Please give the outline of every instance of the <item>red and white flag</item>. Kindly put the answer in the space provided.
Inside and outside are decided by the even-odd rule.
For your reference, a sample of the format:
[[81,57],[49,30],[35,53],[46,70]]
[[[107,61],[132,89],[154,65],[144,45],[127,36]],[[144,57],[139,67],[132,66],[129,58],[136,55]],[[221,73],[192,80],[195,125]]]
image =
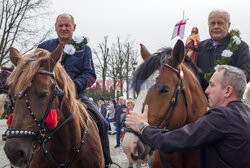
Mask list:
[[176,23],[176,25],[175,25],[171,40],[175,38],[177,36],[181,37],[182,40],[184,36],[185,27],[187,19],[186,20],[182,20]]

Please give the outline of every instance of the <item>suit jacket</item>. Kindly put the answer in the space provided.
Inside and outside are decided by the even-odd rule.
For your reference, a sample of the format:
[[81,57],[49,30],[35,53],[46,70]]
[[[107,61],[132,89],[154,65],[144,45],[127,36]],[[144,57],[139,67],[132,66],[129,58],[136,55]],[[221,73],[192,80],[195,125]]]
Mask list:
[[199,155],[199,168],[250,168],[250,108],[241,101],[234,101],[229,103],[226,107],[218,107],[210,109],[205,115],[194,123],[188,124],[181,128],[171,131],[160,129],[150,126],[146,127],[143,131],[142,136],[147,144],[166,153],[180,151],[186,151],[191,149],[198,148],[200,152]]
[[[92,59],[92,54],[91,50],[89,46],[85,44],[83,44],[80,50],[75,52],[75,54],[71,55],[66,55],[65,60],[62,64],[64,67],[67,73],[71,78],[75,84],[76,86],[77,92],[78,94],[83,93],[85,93],[85,89],[93,85],[96,79],[96,75],[95,70]],[[59,39],[52,39],[47,41],[46,41],[38,45],[38,48],[40,48],[48,50],[49,52],[53,52],[57,47],[59,43]]]
[[[228,44],[230,41],[230,35],[228,35],[222,42],[222,43],[215,46],[213,46],[213,43],[211,39],[203,40],[205,41],[200,42],[199,47],[199,49],[197,57],[197,66],[202,69],[204,73],[206,73],[210,72],[212,68],[216,65],[216,61],[220,58],[223,51],[227,48]],[[229,64],[230,65],[237,67],[241,69],[245,72],[247,78],[247,82],[249,82],[250,80],[250,54],[249,47],[245,42],[241,40],[241,42],[238,46],[238,50],[234,52],[230,61]]]

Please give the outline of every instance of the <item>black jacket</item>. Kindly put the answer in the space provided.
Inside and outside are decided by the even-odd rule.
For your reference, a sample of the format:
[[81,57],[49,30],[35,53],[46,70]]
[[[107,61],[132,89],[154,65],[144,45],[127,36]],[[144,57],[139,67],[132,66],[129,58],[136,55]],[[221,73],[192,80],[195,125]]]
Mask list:
[[[76,86],[77,92],[78,94],[85,93],[85,89],[93,85],[96,79],[96,75],[95,70],[93,63],[92,56],[92,52],[89,46],[85,44],[81,45],[81,50],[75,52],[75,54],[66,56],[63,65],[67,73],[71,78],[75,84]],[[57,47],[59,43],[59,39],[52,39],[47,41],[46,41],[38,45],[38,48],[40,48],[48,50],[49,52],[53,52]]]
[[156,128],[150,126],[145,128],[142,134],[143,140],[151,146],[166,153],[181,151],[185,151],[196,148],[200,149],[199,162],[199,168],[250,168],[250,108],[241,101],[234,101],[229,103],[226,107],[218,107],[210,109],[205,115],[194,123],[188,124],[181,128],[171,131]]
[[122,123],[120,121],[120,117],[123,112],[123,108],[127,108],[126,107],[125,103],[124,105],[118,105],[116,106],[115,115],[115,122],[120,123]]
[[106,118],[107,112],[107,104],[105,103],[101,105],[100,112],[104,118]]
[[[199,51],[197,57],[197,66],[202,69],[204,73],[208,73],[215,66],[216,62],[221,56],[222,51],[226,49],[230,40],[230,35],[228,35],[222,42],[222,43],[214,47],[210,38],[204,41],[200,42],[199,47]],[[232,57],[230,61],[229,65],[235,66],[241,69],[245,72],[247,78],[247,82],[249,82],[250,80],[250,56],[249,47],[245,42],[241,40],[241,42],[239,46],[238,45],[238,50],[230,57]]]

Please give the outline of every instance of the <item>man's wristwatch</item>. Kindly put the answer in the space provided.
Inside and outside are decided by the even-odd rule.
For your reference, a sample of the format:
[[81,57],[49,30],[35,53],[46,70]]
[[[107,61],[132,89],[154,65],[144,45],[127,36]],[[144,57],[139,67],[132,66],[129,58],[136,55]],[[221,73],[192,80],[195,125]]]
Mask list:
[[140,122],[142,123],[138,124],[137,128],[140,133],[142,133],[142,131],[145,127],[149,125],[147,122]]

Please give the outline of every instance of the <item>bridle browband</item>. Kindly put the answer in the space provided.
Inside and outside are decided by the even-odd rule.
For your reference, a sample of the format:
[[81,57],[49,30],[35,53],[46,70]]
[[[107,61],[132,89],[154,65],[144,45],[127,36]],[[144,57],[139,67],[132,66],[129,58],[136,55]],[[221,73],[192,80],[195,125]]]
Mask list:
[[[74,103],[74,112],[65,120],[59,125],[46,137],[46,133],[47,127],[45,122],[51,109],[53,101],[54,101],[58,94],[59,96],[59,112],[61,109],[61,104],[63,100],[64,93],[63,92],[60,88],[55,78],[55,76],[54,72],[52,72],[44,70],[39,70],[38,73],[43,75],[47,75],[51,77],[53,81],[55,88],[54,92],[50,100],[43,118],[41,121],[38,121],[32,111],[29,101],[27,91],[24,91],[24,93],[19,93],[15,98],[15,100],[17,96],[19,99],[24,96],[27,109],[32,117],[38,128],[38,131],[25,130],[8,128],[2,136],[2,140],[5,141],[8,139],[13,138],[27,137],[31,137],[35,143],[32,144],[32,149],[35,150],[39,150],[42,145],[44,151],[46,155],[57,167],[64,168],[68,167],[72,162],[76,156],[80,151],[83,144],[87,135],[87,128],[89,125],[87,116],[85,121],[87,126],[82,133],[82,138],[79,147],[74,152],[70,159],[65,163],[58,163],[51,154],[48,150],[46,143],[47,143],[52,140],[53,137],[56,132],[65,125],[71,120],[72,120],[75,115],[76,111],[76,103]],[[14,100],[10,103],[12,103],[12,108],[14,108],[14,104],[15,102]]]
[[[183,84],[184,74],[180,65],[179,70],[166,63],[164,65],[172,70],[177,73],[179,79],[176,86],[176,90],[175,90],[172,98],[167,110],[165,112],[163,116],[160,120],[160,121],[156,127],[157,128],[159,128],[166,119],[167,114],[171,111],[170,115],[164,127],[162,128],[167,129],[168,129],[169,126],[172,119],[173,115],[175,111],[176,106],[177,106],[181,89],[182,89],[186,107],[187,111],[187,118],[188,116],[189,112],[188,111],[188,102],[186,92],[186,90]],[[159,150],[160,158],[163,165],[168,168],[173,168],[173,166],[164,158],[164,154]],[[140,134],[136,131],[135,131],[130,128],[125,127],[125,131],[128,132],[132,133],[137,136],[143,141],[141,134]],[[189,119],[185,120],[187,121]]]

